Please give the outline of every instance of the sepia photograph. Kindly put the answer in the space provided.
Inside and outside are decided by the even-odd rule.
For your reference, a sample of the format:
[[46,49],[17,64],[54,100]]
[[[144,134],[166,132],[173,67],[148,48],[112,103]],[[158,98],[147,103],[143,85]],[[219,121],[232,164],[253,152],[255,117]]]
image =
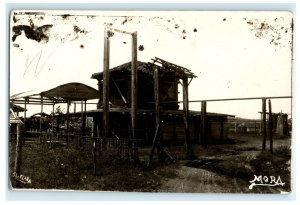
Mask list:
[[292,176],[291,158],[293,132],[292,121],[293,25],[293,13],[286,11],[125,11],[75,10],[12,10],[10,14],[9,37],[9,128],[9,190],[86,191],[148,192],[163,193],[240,193],[287,194],[292,191]]

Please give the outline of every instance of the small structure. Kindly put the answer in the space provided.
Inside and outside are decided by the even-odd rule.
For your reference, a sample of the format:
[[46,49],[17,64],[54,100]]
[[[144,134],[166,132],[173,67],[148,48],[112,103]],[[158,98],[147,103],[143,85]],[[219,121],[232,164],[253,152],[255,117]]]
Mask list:
[[[61,116],[54,116],[54,109],[56,104],[65,103],[67,104],[66,128],[65,132],[69,134],[69,105],[72,103],[81,103],[82,130],[83,133],[85,130],[86,115],[85,114],[86,110],[86,106],[87,100],[95,99],[99,99],[99,92],[95,89],[89,86],[85,85],[81,83],[74,82],[61,85],[52,89],[38,93],[27,95],[28,94],[23,94],[19,96],[15,96],[11,99],[11,103],[16,104],[23,104],[25,108],[24,113],[24,119],[25,129],[25,136],[31,135],[33,134],[39,136],[39,140],[40,139],[48,138],[50,145],[55,136],[57,137],[59,132],[59,126],[54,127],[54,119],[57,118],[57,125],[59,125],[59,120]],[[26,125],[26,107],[28,104],[41,106],[41,112],[37,114],[39,121],[39,129],[30,130],[31,127]],[[48,126],[43,126],[43,116],[47,116],[43,111],[44,105],[52,105],[52,116],[51,128]],[[66,134],[64,133],[60,133],[61,135]],[[47,115],[49,120],[50,116]],[[34,116],[31,118],[35,118]]]

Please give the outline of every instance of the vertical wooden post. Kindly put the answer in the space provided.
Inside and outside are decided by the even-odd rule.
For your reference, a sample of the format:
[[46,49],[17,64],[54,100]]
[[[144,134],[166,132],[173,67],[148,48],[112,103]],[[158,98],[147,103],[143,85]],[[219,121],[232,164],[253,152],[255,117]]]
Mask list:
[[136,134],[137,114],[137,84],[138,80],[137,69],[137,32],[133,32],[135,33],[132,33],[132,53],[131,72],[131,118],[132,136],[133,142],[132,147],[133,145],[133,157],[135,161],[138,161],[138,148],[136,142]]
[[52,133],[50,135],[50,141],[49,139],[50,143],[50,147],[52,147],[52,141],[54,137],[54,114],[55,116],[54,109],[55,104],[53,101],[52,110]]
[[[17,127],[17,132],[16,149],[15,159],[14,170],[14,175],[16,176],[20,176],[19,170],[20,166],[20,152],[21,148],[20,129],[20,125],[18,122]],[[17,186],[18,182],[16,177],[15,183],[16,181],[15,186]]]
[[262,150],[266,150],[266,140],[267,136],[266,127],[266,100],[264,97],[262,100],[262,117],[263,133],[263,137]]
[[84,132],[84,119],[83,106],[83,100],[81,100],[81,129],[82,135]]
[[156,127],[155,136],[154,136],[151,150],[149,158],[148,166],[151,166],[153,155],[157,141],[159,137],[160,123],[160,109],[159,105],[160,101],[159,96],[159,71],[157,67],[154,71],[154,89],[155,107],[155,117]]
[[74,101],[74,113],[76,113],[76,103]]
[[103,122],[103,136],[104,138],[108,138],[109,136],[109,74],[110,56],[109,58],[110,52],[110,41],[108,33],[108,32],[105,28],[104,33],[104,50],[103,69]]
[[184,115],[185,133],[185,139],[186,153],[186,157],[189,159],[194,157],[194,155],[191,144],[189,129],[189,105],[188,98],[189,100],[188,93],[188,78],[184,78],[182,79],[183,93],[183,107]]
[[271,101],[269,98],[268,102],[269,108],[269,129],[270,145],[270,152],[273,153],[273,119],[272,110]]
[[24,103],[25,101],[24,108],[24,126],[26,130],[26,117],[27,103],[27,98],[25,98],[25,99]]
[[69,109],[70,105],[70,101],[68,98],[67,103],[67,123],[66,121],[67,125],[67,132],[69,132]]
[[256,123],[256,119],[254,122],[254,134],[256,134],[257,128]]
[[202,143],[205,148],[207,147],[207,143],[206,128],[206,106],[207,102],[206,101],[202,101],[201,104],[201,131]]
[[41,133],[42,129],[42,121],[43,107],[43,96],[41,96],[41,112],[40,116],[41,114],[40,119],[40,126],[39,130]]
[[87,111],[86,107],[87,103],[87,100],[85,100],[84,110],[84,114],[83,127],[83,131],[86,132],[87,122],[86,109]]
[[237,133],[237,119],[235,119],[235,133]]

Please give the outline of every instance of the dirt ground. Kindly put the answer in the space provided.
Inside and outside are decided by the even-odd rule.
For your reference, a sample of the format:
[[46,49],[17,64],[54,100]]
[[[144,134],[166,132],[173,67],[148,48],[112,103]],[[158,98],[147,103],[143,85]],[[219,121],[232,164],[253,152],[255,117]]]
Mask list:
[[[272,154],[268,151],[261,151],[261,136],[255,135],[229,135],[229,139],[223,144],[215,145],[211,145],[204,149],[201,145],[194,145],[193,150],[198,159],[192,160],[186,160],[184,156],[184,147],[166,147],[175,160],[175,164],[166,163],[159,163],[155,155],[153,166],[150,168],[146,167],[150,151],[148,147],[139,150],[141,163],[138,165],[125,161],[110,160],[109,163],[102,164],[96,177],[94,171],[93,159],[91,153],[81,151],[71,147],[58,147],[50,149],[37,143],[33,144],[25,144],[22,148],[21,155],[20,174],[30,178],[30,183],[20,182],[16,183],[16,177],[13,172],[15,151],[15,143],[11,141],[10,152],[10,172],[12,183],[14,188],[37,189],[111,191],[165,192],[221,193],[277,193],[290,191],[290,172],[291,156],[290,147],[291,143],[290,138],[281,139],[277,138],[274,139],[274,153]],[[253,189],[249,189],[250,181],[254,179],[254,175],[271,176],[279,177],[285,184],[282,186],[254,186]]]

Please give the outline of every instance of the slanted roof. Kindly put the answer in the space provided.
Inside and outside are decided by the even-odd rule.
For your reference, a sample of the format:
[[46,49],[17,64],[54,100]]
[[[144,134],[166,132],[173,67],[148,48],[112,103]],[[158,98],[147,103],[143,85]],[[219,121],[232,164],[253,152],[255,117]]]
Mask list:
[[41,95],[44,97],[62,99],[74,101],[79,100],[84,100],[97,99],[100,97],[100,93],[95,89],[82,83],[72,82],[73,83],[69,83],[61,85],[47,91],[42,92]]
[[16,105],[14,105],[11,101],[10,104],[10,108],[12,108],[13,112],[24,112],[25,110],[26,109],[20,106]]
[[46,91],[38,92],[36,91],[30,94],[26,92],[17,94],[10,97],[11,102],[15,104],[25,104],[26,101],[27,103],[28,104],[38,104],[38,105],[42,103],[42,99],[44,105],[52,105],[56,103],[66,103],[68,100],[73,101],[90,100],[95,99],[99,99],[101,96],[98,90],[84,84],[76,82],[71,82],[73,83],[69,83],[58,86],[52,89]]
[[[189,69],[182,67],[156,57],[154,57],[156,58],[151,60],[154,62],[144,62],[138,61],[137,64],[137,70],[144,73],[151,75],[153,75],[153,72],[156,67],[164,72],[171,73],[175,73],[175,75],[179,78],[193,78],[197,77]],[[124,70],[129,71],[131,71],[131,62],[128,62],[110,69],[109,68],[109,72],[124,71]],[[100,72],[92,74],[91,78],[94,79],[103,79],[103,72]]]

